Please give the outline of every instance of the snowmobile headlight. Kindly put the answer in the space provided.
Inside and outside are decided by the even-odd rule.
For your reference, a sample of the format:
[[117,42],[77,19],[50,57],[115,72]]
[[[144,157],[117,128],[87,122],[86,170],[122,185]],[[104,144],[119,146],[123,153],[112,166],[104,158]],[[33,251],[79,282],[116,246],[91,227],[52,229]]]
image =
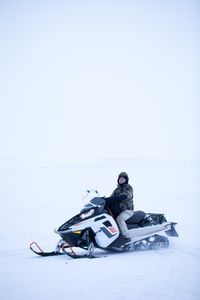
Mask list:
[[75,234],[81,234],[81,231],[79,230],[75,231],[72,232]]
[[94,209],[91,209],[91,210],[85,213],[82,213],[80,216],[81,219],[85,219],[85,218],[89,217],[94,214]]

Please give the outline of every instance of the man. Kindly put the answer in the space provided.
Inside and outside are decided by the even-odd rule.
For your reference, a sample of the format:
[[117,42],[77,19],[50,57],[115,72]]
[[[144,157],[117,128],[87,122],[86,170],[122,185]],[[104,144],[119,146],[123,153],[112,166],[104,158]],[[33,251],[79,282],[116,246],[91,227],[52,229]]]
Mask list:
[[128,220],[134,213],[133,194],[133,190],[132,185],[128,184],[129,180],[128,176],[126,172],[121,172],[118,177],[117,181],[118,185],[116,189],[115,189],[110,197],[106,199],[107,204],[111,212],[116,220],[118,224],[122,234],[127,242],[131,240],[130,239],[128,233],[128,229],[126,224],[126,220]]

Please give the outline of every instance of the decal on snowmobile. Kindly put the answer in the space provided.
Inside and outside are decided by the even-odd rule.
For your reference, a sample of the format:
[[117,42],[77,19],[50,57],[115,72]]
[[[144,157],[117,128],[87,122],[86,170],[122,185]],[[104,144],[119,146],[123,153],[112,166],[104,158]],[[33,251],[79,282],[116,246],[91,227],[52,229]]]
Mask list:
[[111,233],[117,233],[118,231],[115,227],[111,226],[107,228],[109,229]]
[[93,221],[97,222],[97,221],[107,218],[104,216],[102,216],[97,218]]
[[115,232],[114,235],[112,231],[109,226],[108,230],[106,227],[100,227],[100,228],[105,234],[108,238],[110,238],[117,234],[117,230],[116,232],[115,230],[116,234]]

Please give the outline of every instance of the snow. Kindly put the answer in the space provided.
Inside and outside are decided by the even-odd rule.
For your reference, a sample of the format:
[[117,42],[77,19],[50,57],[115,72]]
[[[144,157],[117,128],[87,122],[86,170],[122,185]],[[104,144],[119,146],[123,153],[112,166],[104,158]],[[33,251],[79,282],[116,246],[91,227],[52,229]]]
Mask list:
[[[0,238],[1,242],[0,255],[0,296],[1,300],[20,299],[48,299],[63,298],[86,299],[90,298],[99,299],[156,299],[191,300],[200,298],[200,237],[198,233],[200,209],[199,201],[200,191],[198,183],[200,168],[199,162],[179,161],[153,161],[129,159],[106,159],[93,160],[82,163],[63,160],[5,160],[0,160],[0,199],[1,203],[0,228]],[[142,209],[149,212],[163,212],[169,221],[178,222],[177,229],[180,236],[176,238],[170,238],[170,247],[167,249],[116,254],[96,250],[95,253],[102,255],[102,258],[73,260],[64,256],[43,258],[35,256],[29,249],[29,243],[36,240],[44,250],[51,251],[54,247],[59,237],[52,231],[78,212],[87,201],[84,197],[86,189],[97,189],[101,195],[109,195],[116,186],[116,179],[119,171],[127,171],[134,189],[136,210]]]
[[[111,0],[99,1],[10,0],[0,2],[0,199],[1,203],[0,218],[0,299],[9,300],[70,298],[79,299],[142,299],[200,300],[200,236],[198,232],[200,211],[200,193],[199,178],[200,172],[199,113],[199,84],[198,80],[199,62],[199,1],[168,0],[118,1]],[[97,189],[102,196],[109,195],[116,186],[116,178],[120,171],[128,172],[135,195],[135,209],[165,213],[168,220],[178,222],[177,230],[181,236],[177,239],[170,239],[170,248],[163,250],[121,254],[108,254],[104,257],[93,260],[86,259],[74,260],[64,257],[39,258],[29,250],[29,243],[36,240],[44,250],[52,251],[59,237],[52,231],[79,211],[86,202],[86,189]]]

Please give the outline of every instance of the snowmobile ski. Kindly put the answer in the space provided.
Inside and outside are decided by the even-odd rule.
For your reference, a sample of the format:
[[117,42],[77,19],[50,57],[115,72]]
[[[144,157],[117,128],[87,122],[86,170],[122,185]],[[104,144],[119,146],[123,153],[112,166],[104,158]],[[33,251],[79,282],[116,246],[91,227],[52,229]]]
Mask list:
[[70,253],[71,252],[67,252],[66,250],[62,250],[65,252],[63,253],[74,259],[87,258],[91,259],[93,258],[97,258],[99,257],[95,256],[92,254],[89,255],[87,254],[80,255],[75,253],[74,251]]
[[[56,256],[65,254],[65,253],[57,251],[45,252],[44,252],[36,242],[32,242],[30,245],[30,249],[36,254],[43,257],[52,256]],[[33,246],[34,244],[34,248],[35,247],[39,250],[34,249]]]
[[[57,256],[60,255],[66,255],[74,259],[81,258],[88,258],[90,259],[95,258],[100,258],[98,256],[94,256],[92,253],[93,249],[92,251],[87,251],[87,254],[80,255],[75,253],[73,249],[72,248],[65,244],[61,246],[57,247],[56,251],[47,252],[43,251],[39,245],[36,242],[32,242],[30,245],[30,249],[36,254],[43,257]],[[64,249],[69,248],[70,248],[71,252],[69,252]],[[60,252],[60,248],[62,251],[64,252]],[[39,250],[36,250],[37,249]]]

